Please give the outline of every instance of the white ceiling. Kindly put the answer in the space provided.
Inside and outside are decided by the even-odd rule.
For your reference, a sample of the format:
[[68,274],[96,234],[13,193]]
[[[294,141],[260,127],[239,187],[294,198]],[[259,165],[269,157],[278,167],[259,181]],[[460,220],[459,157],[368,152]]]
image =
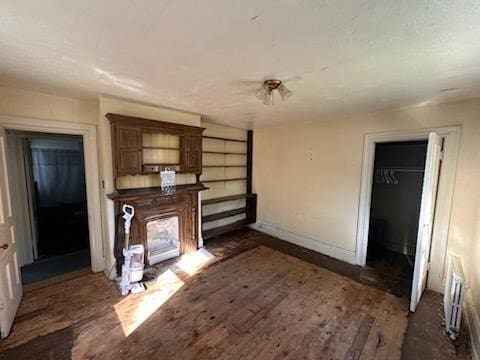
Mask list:
[[[85,98],[94,98],[102,93],[204,114],[214,121],[241,127],[252,127],[320,118],[326,115],[364,111],[480,96],[480,2],[476,0],[322,0],[215,0],[81,0],[1,0],[0,5],[0,85],[16,87]],[[270,77],[288,80],[287,86],[295,93],[289,101],[270,107],[265,106],[255,98],[254,93],[264,79]]]

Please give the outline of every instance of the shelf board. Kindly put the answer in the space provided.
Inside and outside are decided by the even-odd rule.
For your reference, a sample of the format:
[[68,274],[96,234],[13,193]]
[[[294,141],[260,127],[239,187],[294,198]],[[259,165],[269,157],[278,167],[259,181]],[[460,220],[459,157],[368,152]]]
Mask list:
[[180,148],[173,148],[165,147],[149,146],[142,146],[142,149],[155,150],[173,150],[180,151]]
[[225,167],[229,168],[240,167],[247,167],[247,165],[204,165],[203,168],[220,168]]
[[246,212],[246,207],[242,207],[242,208],[235,209],[221,212],[208,215],[202,216],[202,221],[203,223],[210,222],[230,217],[236,215],[241,214]]
[[254,194],[236,194],[238,195],[233,195],[203,200],[201,202],[201,206],[215,204],[225,202],[249,198],[254,196]]
[[230,152],[224,152],[208,151],[203,151],[204,154],[215,154],[232,155],[247,155],[246,153]]
[[246,226],[248,224],[247,223],[246,219],[242,219],[242,220],[220,227],[202,231],[202,235],[203,239],[207,239],[235,230],[240,229]]
[[247,140],[243,140],[233,139],[219,137],[209,136],[203,136],[203,138],[210,139],[218,140],[229,141],[238,142],[247,143]]
[[142,167],[143,165],[150,166],[178,166],[181,164],[177,163],[176,164],[174,163],[142,163]]
[[206,180],[202,180],[203,183],[222,182],[237,181],[244,181],[248,179],[246,178],[234,178],[230,179],[222,179]]

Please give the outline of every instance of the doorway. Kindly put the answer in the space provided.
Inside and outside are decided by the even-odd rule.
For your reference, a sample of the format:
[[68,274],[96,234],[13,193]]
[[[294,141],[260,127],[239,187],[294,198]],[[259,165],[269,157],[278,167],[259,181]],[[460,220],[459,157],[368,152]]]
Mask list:
[[459,151],[461,130],[460,126],[443,127],[365,134],[361,179],[355,255],[357,264],[366,268],[370,229],[370,213],[374,176],[375,151],[378,144],[392,142],[400,142],[423,141],[428,140],[422,192],[422,201],[420,211],[410,305],[410,310],[414,312],[426,287],[440,293],[444,292],[444,282],[446,275],[446,260],[450,221],[455,182],[455,177]]
[[27,215],[16,219],[16,236],[23,284],[33,284],[90,267],[89,225],[88,219],[83,140],[82,136],[16,131],[7,131],[7,144],[10,156],[9,166],[12,186],[14,212]]
[[370,205],[370,219],[367,254],[367,264],[365,275],[374,282],[381,283],[382,288],[387,289],[397,295],[409,298],[411,294],[418,234],[419,219],[421,206],[427,148],[427,140],[421,141],[389,142],[377,144],[375,148],[374,173]]

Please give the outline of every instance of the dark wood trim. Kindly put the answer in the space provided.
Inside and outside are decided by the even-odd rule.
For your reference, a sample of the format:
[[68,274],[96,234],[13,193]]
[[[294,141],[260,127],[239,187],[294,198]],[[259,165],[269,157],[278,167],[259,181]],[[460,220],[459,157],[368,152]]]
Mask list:
[[242,208],[235,209],[221,212],[209,215],[202,216],[202,222],[205,223],[230,217],[236,215],[240,214],[245,213],[246,209],[246,207],[242,207]]
[[106,116],[112,124],[119,124],[123,125],[127,124],[141,127],[145,131],[157,131],[159,130],[173,134],[181,135],[184,134],[201,135],[206,128],[173,123],[154,120],[142,118],[123,115],[111,113],[107,113]]
[[246,208],[247,206],[246,217],[247,223],[254,223],[256,222],[257,214],[257,194],[253,193],[248,197],[246,201]]
[[247,225],[245,218],[234,223],[219,227],[207,230],[204,230],[202,234],[203,239],[209,239],[216,236],[221,235],[225,233],[230,232],[234,230],[240,229]]
[[207,205],[215,204],[225,202],[246,199],[250,197],[254,196],[254,194],[239,194],[237,195],[233,195],[222,197],[203,200],[202,201],[202,206]]
[[247,146],[247,193],[252,193],[252,184],[253,162],[253,130],[248,130],[247,133],[247,141],[248,139]]

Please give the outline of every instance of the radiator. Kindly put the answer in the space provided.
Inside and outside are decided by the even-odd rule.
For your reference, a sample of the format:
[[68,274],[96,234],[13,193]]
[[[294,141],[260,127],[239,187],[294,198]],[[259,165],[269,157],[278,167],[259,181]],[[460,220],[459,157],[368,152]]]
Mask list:
[[465,279],[460,257],[450,254],[448,264],[449,262],[444,297],[444,311],[446,332],[452,340],[455,340],[460,330],[463,302],[466,288]]

